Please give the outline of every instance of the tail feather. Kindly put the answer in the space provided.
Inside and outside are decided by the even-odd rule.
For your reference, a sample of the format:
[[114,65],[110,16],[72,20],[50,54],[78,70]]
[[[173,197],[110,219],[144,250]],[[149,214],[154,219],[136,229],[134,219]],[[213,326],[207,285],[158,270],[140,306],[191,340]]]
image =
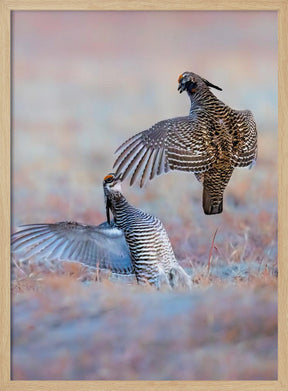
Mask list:
[[221,195],[217,198],[212,198],[207,190],[204,185],[203,190],[203,200],[202,198],[203,204],[203,209],[205,214],[209,215],[213,214],[217,214],[222,213],[223,209],[223,195]]

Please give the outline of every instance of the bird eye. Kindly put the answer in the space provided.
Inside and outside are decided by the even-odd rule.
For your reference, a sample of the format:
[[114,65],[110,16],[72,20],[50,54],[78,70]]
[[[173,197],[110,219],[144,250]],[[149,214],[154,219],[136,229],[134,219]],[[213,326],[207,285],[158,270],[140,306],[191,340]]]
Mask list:
[[114,177],[115,176],[111,174],[107,174],[109,175],[105,176],[104,181],[107,183],[111,183],[113,181]]

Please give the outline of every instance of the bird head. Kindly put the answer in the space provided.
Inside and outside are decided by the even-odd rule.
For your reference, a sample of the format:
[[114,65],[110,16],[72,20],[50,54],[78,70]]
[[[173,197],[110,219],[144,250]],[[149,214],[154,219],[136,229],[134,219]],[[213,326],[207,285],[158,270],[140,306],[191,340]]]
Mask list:
[[109,173],[104,177],[103,184],[106,212],[106,216],[108,224],[111,224],[110,214],[110,210],[113,210],[113,205],[112,207],[113,199],[113,198],[117,198],[122,196],[121,191],[121,181],[119,177],[116,177],[114,173]]
[[192,94],[202,89],[206,90],[210,87],[214,88],[221,91],[223,90],[218,86],[214,85],[207,80],[194,73],[190,72],[183,72],[178,78],[178,91],[181,93],[186,90],[188,93]]
[[104,189],[106,189],[110,192],[121,192],[121,181],[119,176],[115,177],[117,176],[113,173],[109,173],[104,177],[103,184]]

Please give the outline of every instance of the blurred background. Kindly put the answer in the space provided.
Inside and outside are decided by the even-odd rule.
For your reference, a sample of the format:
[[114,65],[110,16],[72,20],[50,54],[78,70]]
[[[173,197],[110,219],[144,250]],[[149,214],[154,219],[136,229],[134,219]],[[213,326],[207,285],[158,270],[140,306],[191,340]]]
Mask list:
[[[12,230],[21,224],[70,220],[96,225],[105,220],[102,180],[106,174],[112,171],[116,148],[129,137],[163,119],[187,115],[190,107],[187,95],[177,93],[177,77],[185,71],[192,71],[224,89],[212,92],[234,109],[250,109],[255,116],[259,137],[258,161],[253,169],[235,169],[224,196],[224,211],[222,215],[204,216],[201,203],[202,185],[189,173],[171,172],[150,182],[142,189],[128,187],[128,182],[123,184],[123,193],[132,204],[161,218],[168,232],[177,258],[202,286],[203,269],[207,264],[213,234],[218,227],[209,284],[240,281],[255,282],[255,278],[277,277],[277,12],[230,12],[226,11],[144,12],[49,12],[12,12]],[[275,332],[268,349],[272,356],[264,358],[260,348],[258,362],[262,362],[256,372],[249,369],[254,361],[246,358],[247,370],[222,372],[221,379],[260,378],[276,378],[277,337]],[[188,370],[179,378],[217,378],[217,374],[201,372],[193,375]],[[18,378],[33,376],[18,367]],[[149,379],[153,366],[149,369],[141,377]],[[253,309],[255,297],[253,292],[249,300]],[[111,374],[99,374],[98,378],[111,378]],[[276,286],[273,281],[270,288],[276,294]],[[264,364],[260,359],[270,359],[269,364]],[[130,378],[140,376],[137,370]],[[273,316],[264,305],[263,311]]]
[[[160,120],[188,114],[190,106],[188,96],[177,92],[177,77],[187,69],[199,74],[222,88],[224,92],[212,91],[231,108],[251,110],[255,117],[259,134],[259,164],[252,170],[236,169],[228,186],[225,203],[226,212],[232,213],[241,196],[250,201],[253,212],[258,211],[267,191],[273,191],[276,202],[277,122],[277,14],[272,12],[46,12],[14,12],[12,17],[13,99],[13,145],[12,149],[13,171],[13,220],[14,224],[75,219],[95,223],[104,219],[102,181],[105,174],[111,171],[115,157],[113,153],[124,140]],[[207,221],[208,227],[213,219],[219,223],[223,216],[205,217],[201,208],[202,186],[193,175],[173,172],[146,184],[144,192],[124,185],[123,191],[131,202],[167,220],[186,217],[197,225]],[[255,184],[265,173],[269,179],[269,190],[262,182],[261,191],[254,194]],[[239,195],[234,189],[244,182],[246,186],[244,194]]]

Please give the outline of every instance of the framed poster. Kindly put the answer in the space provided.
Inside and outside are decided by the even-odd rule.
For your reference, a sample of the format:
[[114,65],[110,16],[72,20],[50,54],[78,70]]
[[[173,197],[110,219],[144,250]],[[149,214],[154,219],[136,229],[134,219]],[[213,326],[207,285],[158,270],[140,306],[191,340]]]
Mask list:
[[[286,216],[284,159],[286,148],[284,125],[286,72],[284,54],[286,6],[281,3],[253,3],[239,6],[223,3],[215,9],[212,4],[169,5],[159,2],[155,5],[90,2],[88,9],[71,3],[5,3],[3,7],[3,129],[7,129],[2,143],[3,197],[3,261],[2,285],[6,308],[3,350],[3,388],[38,388],[101,389],[179,389],[223,389],[281,389],[287,382],[284,372],[286,357],[281,339],[285,332],[285,293],[284,237]],[[102,184],[104,176],[113,170],[114,152],[126,139],[162,120],[188,115],[190,102],[186,94],[178,95],[178,77],[186,71],[194,72],[224,91],[210,89],[217,98],[233,109],[253,111],[258,131],[258,163],[250,170],[236,167],[225,190],[223,213],[209,216],[202,213],[202,186],[191,173],[173,171],[147,182],[142,189],[123,181],[122,191],[131,204],[161,219],[166,229],[177,259],[190,276],[193,286],[191,292],[159,291],[103,276],[99,283],[86,269],[73,264],[66,264],[61,268],[18,263],[9,267],[10,227],[13,233],[20,224],[51,223],[68,220],[97,225],[106,220]],[[10,92],[11,96],[11,155],[9,146]],[[10,324],[9,299],[11,289],[12,319]],[[277,115],[277,96],[279,96],[279,121]]]

